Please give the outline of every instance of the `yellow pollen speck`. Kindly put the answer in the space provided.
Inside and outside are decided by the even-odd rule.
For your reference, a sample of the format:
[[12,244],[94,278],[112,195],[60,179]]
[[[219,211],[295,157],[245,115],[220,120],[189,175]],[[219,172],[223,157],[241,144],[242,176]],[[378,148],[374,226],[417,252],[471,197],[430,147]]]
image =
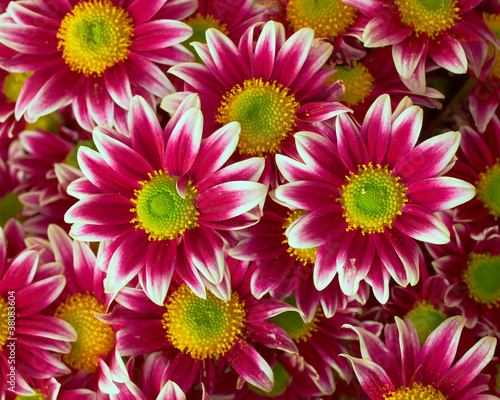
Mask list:
[[132,20],[126,11],[119,7],[114,6],[110,0],[92,0],[78,3],[63,19],[56,37],[59,39],[58,50],[62,50],[65,62],[73,71],[81,73],[87,76],[94,75],[101,76],[104,71],[119,62],[126,60],[132,40],[134,26]]
[[243,88],[238,84],[224,95],[215,120],[223,125],[233,121],[238,121],[242,125],[238,147],[241,154],[255,155],[259,156],[276,153],[279,149],[280,144],[293,129],[296,123],[295,111],[299,108],[300,104],[296,102],[294,96],[288,93],[289,89],[276,82],[265,82],[261,79],[254,78],[244,81]]
[[165,305],[167,310],[163,316],[162,324],[166,332],[166,336],[176,348],[196,359],[205,359],[210,357],[216,359],[232,348],[236,340],[242,337],[245,324],[246,313],[244,301],[240,299],[237,293],[233,292],[230,300],[226,303],[214,296],[211,292],[207,292],[206,300],[198,297],[184,284],[170,295]]
[[181,235],[187,230],[198,226],[198,219],[199,213],[196,207],[195,202],[197,191],[195,186],[188,182],[186,189],[185,197],[183,198],[178,194],[176,184],[177,180],[162,171],[155,171],[154,176],[150,174],[150,180],[138,182],[143,186],[141,190],[135,190],[135,197],[130,200],[136,205],[131,211],[135,216],[129,221],[135,225],[136,229],[143,229],[149,236],[149,240],[163,240],[172,239]]
[[[289,246],[287,251],[291,256],[295,256],[297,260],[305,264],[315,264],[317,248],[316,247],[303,249],[297,249]],[[302,210],[294,210],[290,211],[285,219],[285,222],[283,226],[283,232],[285,232],[288,227],[299,218],[307,213],[306,211]],[[286,236],[282,243],[288,243]]]
[[442,32],[451,28],[455,25],[455,21],[459,19],[457,4],[457,0],[395,0],[395,4],[399,8],[401,21],[408,26],[413,26],[416,34],[427,34],[430,38],[434,38]]
[[441,392],[430,385],[427,386],[414,382],[411,388],[403,387],[396,390],[398,391],[383,395],[385,400],[446,400],[446,398]]
[[59,318],[69,323],[77,331],[78,338],[76,342],[71,343],[71,352],[62,356],[63,361],[69,366],[80,371],[85,371],[88,373],[92,373],[96,371],[98,367],[98,356],[104,356],[108,354],[114,346],[115,342],[115,332],[109,325],[95,318],[94,312],[101,313],[105,313],[105,307],[97,301],[93,295],[79,293],[68,296],[67,300],[58,306],[55,313],[55,317]]
[[328,37],[333,40],[340,34],[345,32],[355,21],[357,9],[345,4],[340,0],[290,0],[286,8],[286,17],[293,31],[297,31],[305,27],[311,28],[315,30],[315,37]]
[[407,188],[398,182],[399,177],[393,177],[391,172],[386,165],[383,169],[379,164],[375,168],[370,161],[369,166],[363,165],[358,166],[358,175],[350,172],[350,176],[346,176],[347,184],[342,187],[342,197],[337,201],[340,201],[345,211],[343,215],[346,219],[348,226],[347,230],[356,229],[361,228],[363,233],[383,232],[385,227],[392,228],[392,223],[396,216],[401,214],[401,208],[407,201],[405,194]]

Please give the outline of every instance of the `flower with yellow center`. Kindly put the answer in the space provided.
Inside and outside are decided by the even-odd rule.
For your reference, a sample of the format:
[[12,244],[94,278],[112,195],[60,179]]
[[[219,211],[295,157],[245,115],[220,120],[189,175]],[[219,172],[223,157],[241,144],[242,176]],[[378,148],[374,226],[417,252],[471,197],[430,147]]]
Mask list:
[[207,298],[203,299],[199,297],[190,290],[188,286],[184,284],[171,294],[165,306],[167,310],[163,316],[162,323],[167,337],[173,346],[194,358],[202,360],[208,358],[218,359],[234,346],[235,341],[243,335],[244,331],[246,314],[245,305],[236,292],[232,292],[230,300],[226,303],[214,296],[211,292],[207,292]]
[[12,102],[16,102],[23,87],[26,81],[29,77],[33,75],[33,72],[29,72],[19,73],[13,72],[6,76],[3,82],[3,89],[4,93],[8,100]]
[[238,147],[241,154],[255,155],[259,156],[276,153],[279,149],[280,144],[292,130],[295,125],[295,111],[299,108],[299,103],[295,101],[295,97],[289,93],[289,89],[276,82],[265,82],[261,79],[252,78],[244,81],[243,86],[236,85],[224,95],[216,117],[217,122],[224,124],[237,120],[241,125],[240,141]]
[[439,391],[434,388],[430,385],[425,386],[419,383],[415,382],[410,388],[399,388],[397,391],[384,396],[384,399],[389,400],[446,400],[446,397]]
[[315,30],[315,37],[328,37],[333,40],[340,34],[345,33],[348,28],[354,24],[357,10],[355,8],[345,4],[340,0],[318,0],[314,1],[308,0],[290,0],[287,5],[286,10],[286,19],[288,20],[293,31],[297,31],[302,28],[307,27],[311,28]]
[[374,83],[374,78],[369,72],[367,67],[355,61],[354,61],[351,68],[344,66],[336,66],[337,73],[332,75],[332,76],[327,83],[331,83],[336,80],[341,80],[346,89],[343,95],[337,100],[346,102],[350,106],[354,106],[365,102],[365,100],[372,91],[372,86]]
[[[316,258],[317,247],[301,249],[302,248],[294,248],[290,246],[287,251],[291,256],[295,256],[297,260],[305,264],[310,264],[314,265]],[[285,222],[283,226],[283,232],[285,232],[288,227],[299,218],[307,213],[306,211],[302,210],[291,210],[285,219]],[[283,243],[288,243],[288,239],[284,239]]]
[[274,323],[283,328],[287,333],[289,337],[297,343],[303,342],[307,342],[314,332],[318,332],[317,325],[320,320],[320,318],[324,316],[320,308],[318,308],[312,321],[307,323],[303,321],[302,317],[296,312],[288,311],[269,319]]
[[419,339],[421,345],[423,345],[429,334],[439,326],[448,316],[439,307],[437,308],[425,300],[423,300],[415,304],[414,308],[410,311],[406,315],[413,323],[417,331]]
[[188,40],[183,43],[193,54],[198,62],[202,62],[194,48],[188,44],[192,42],[206,43],[206,33],[207,29],[212,28],[216,29],[224,34],[228,34],[227,25],[222,23],[212,15],[206,15],[204,16],[199,13],[183,21],[193,29],[193,34]]
[[458,15],[457,0],[394,0],[400,12],[401,21],[405,24],[413,27],[417,35],[426,33],[430,38],[434,38],[442,32],[454,26],[455,22],[459,17]]
[[104,71],[119,62],[126,60],[132,40],[134,27],[133,22],[127,12],[120,7],[114,6],[110,0],[91,0],[78,3],[63,19],[56,37],[59,39],[58,50],[62,50],[64,59],[67,65],[74,71],[88,76],[92,75],[101,76]]
[[500,161],[497,161],[492,167],[486,166],[486,171],[479,174],[479,179],[476,184],[477,198],[484,203],[484,207],[488,209],[490,214],[496,219],[496,218],[500,217]]
[[368,166],[364,165],[358,166],[358,175],[350,172],[350,176],[346,178],[348,183],[342,187],[342,196],[339,200],[345,211],[343,215],[348,223],[348,230],[353,229],[361,229],[363,233],[383,232],[386,227],[392,228],[392,224],[397,215],[401,215],[401,208],[407,201],[405,194],[407,188],[398,182],[399,178],[392,176],[392,173],[386,165],[383,169],[379,164],[375,168],[371,162]]
[[19,395],[13,400],[49,400],[49,397],[44,396],[39,389],[35,389],[35,395],[32,396],[28,395]]
[[490,308],[493,306],[498,307],[500,304],[500,275],[498,272],[500,268],[500,255],[494,256],[488,253],[482,254],[472,253],[467,264],[467,268],[463,273],[463,278],[469,290],[469,297],[473,298],[476,302],[485,304]]
[[[497,38],[500,38],[500,14],[495,14],[483,13],[482,17],[484,21],[488,27],[493,33]],[[500,56],[497,51],[497,55],[495,60],[494,65],[490,73],[490,75],[500,79]],[[494,47],[490,42],[488,50],[488,58],[492,57],[495,51]]]
[[198,212],[194,203],[196,196],[196,188],[188,184],[184,199],[177,191],[176,180],[162,171],[155,171],[155,175],[150,175],[150,180],[138,182],[143,186],[141,190],[135,190],[135,198],[130,199],[136,206],[130,211],[136,215],[130,222],[135,224],[136,229],[143,229],[149,236],[149,240],[162,240],[171,239],[183,234],[186,230],[197,226]]
[[62,360],[69,366],[80,371],[84,371],[90,373],[96,372],[99,364],[98,359],[99,356],[104,357],[111,351],[115,344],[115,332],[109,325],[97,319],[93,313],[105,313],[105,309],[104,305],[100,304],[93,295],[77,293],[68,296],[67,300],[58,306],[55,313],[55,317],[59,318],[69,323],[75,329],[78,338],[76,342],[71,343],[71,349],[70,353],[63,355]]

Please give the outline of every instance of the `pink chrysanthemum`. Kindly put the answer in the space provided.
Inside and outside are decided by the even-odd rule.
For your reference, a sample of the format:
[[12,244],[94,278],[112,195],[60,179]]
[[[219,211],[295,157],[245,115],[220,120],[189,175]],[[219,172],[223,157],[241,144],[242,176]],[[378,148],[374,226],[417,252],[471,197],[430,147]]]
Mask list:
[[[268,298],[257,300],[251,295],[249,284],[251,271],[248,267],[248,263],[228,259],[228,264],[222,284],[214,288],[215,295],[209,292],[206,299],[201,299],[184,284],[172,283],[165,304],[160,306],[152,303],[141,289],[123,288],[116,297],[118,304],[110,315],[104,317],[111,323],[122,326],[117,333],[117,348],[122,356],[136,356],[161,350],[170,362],[163,376],[165,380],[174,380],[186,393],[195,383],[203,383],[208,393],[212,393],[216,375],[221,374],[229,364],[242,379],[263,390],[269,392],[273,386],[273,374],[271,368],[254,347],[256,343],[295,354],[296,347],[284,330],[272,323],[264,320],[284,312],[297,309],[285,303]],[[226,286],[230,291],[226,298]]]
[[[266,155],[280,152],[283,144],[295,132],[306,127],[313,129],[312,124],[329,119],[350,109],[334,101],[341,95],[343,88],[339,83],[323,86],[333,71],[322,68],[334,49],[331,45],[314,38],[314,31],[309,28],[302,29],[286,40],[284,26],[272,21],[265,24],[260,34],[254,39],[254,32],[262,27],[257,24],[247,30],[237,46],[224,34],[214,29],[208,29],[206,34],[207,44],[193,44],[204,65],[196,63],[182,63],[171,68],[169,72],[185,81],[185,90],[199,93],[202,111],[207,118],[205,123],[209,133],[230,122],[237,121],[242,125],[238,148],[241,156]],[[182,92],[167,96],[161,104],[170,113],[175,110],[180,99],[187,94]]]
[[407,86],[414,91],[422,93],[425,91],[425,63],[428,55],[438,65],[456,74],[466,73],[468,67],[477,72],[481,69],[486,57],[489,42],[500,48],[500,43],[478,14],[474,10],[481,0],[454,0],[425,2],[414,0],[373,0],[368,2],[364,0],[344,0],[345,3],[357,8],[370,20],[363,31],[363,42],[366,47],[392,46],[392,54],[396,69]]
[[465,319],[459,316],[455,316],[444,321],[429,336],[421,348],[415,327],[409,319],[402,320],[396,317],[396,323],[385,326],[385,343],[376,336],[362,328],[350,326],[359,336],[362,358],[356,358],[349,355],[343,355],[351,361],[355,373],[365,391],[372,400],[402,400],[411,398],[433,400],[458,400],[486,398],[497,399],[495,396],[479,395],[488,390],[488,376],[480,373],[492,358],[496,344],[496,339],[492,337],[483,338],[471,348],[453,365]]
[[347,114],[341,114],[336,121],[336,144],[321,136],[310,132],[301,132],[294,135],[301,162],[282,155],[277,156],[277,167],[290,183],[277,187],[275,197],[289,206],[306,212],[286,229],[289,246],[300,249],[318,247],[314,272],[314,283],[318,290],[324,289],[338,273],[341,288],[348,296],[357,292],[360,281],[365,280],[371,285],[378,300],[384,304],[389,298],[388,284],[391,276],[400,286],[415,285],[419,278],[419,261],[416,240],[434,243],[446,243],[450,240],[447,228],[433,213],[461,204],[474,196],[475,190],[473,186],[461,180],[440,176],[451,167],[460,139],[460,132],[450,132],[434,137],[415,147],[422,123],[422,110],[406,98],[392,112],[390,97],[383,94],[372,104],[360,128]]
[[81,200],[66,212],[65,220],[73,225],[70,233],[75,239],[91,241],[113,240],[100,257],[100,265],[107,273],[105,284],[106,292],[116,292],[138,274],[142,287],[155,304],[163,304],[174,269],[184,277],[186,283],[201,296],[205,296],[204,280],[218,285],[223,279],[225,243],[219,231],[238,229],[256,223],[260,215],[259,205],[264,201],[267,191],[265,186],[257,182],[264,168],[264,160],[256,157],[222,168],[235,149],[239,135],[239,123],[228,124],[202,141],[203,119],[197,95],[188,96],[163,131],[154,112],[142,97],[133,97],[128,120],[130,138],[109,128],[99,127],[94,130],[93,139],[99,152],[83,146],[78,151],[78,162],[85,177],[74,181],[68,188],[69,193]]
[[6,12],[1,19],[0,42],[20,53],[0,63],[6,70],[14,72],[35,72],[24,84],[17,101],[15,113],[17,120],[23,115],[28,122],[33,122],[40,117],[70,103],[80,125],[88,130],[97,124],[114,126],[115,109],[128,109],[133,94],[140,93],[162,97],[173,91],[172,85],[160,67],[193,58],[180,44],[192,34],[191,28],[178,20],[186,17],[194,10],[185,7],[182,0],[155,0],[146,7],[140,0],[121,1],[117,0],[53,0],[41,2],[10,2]]

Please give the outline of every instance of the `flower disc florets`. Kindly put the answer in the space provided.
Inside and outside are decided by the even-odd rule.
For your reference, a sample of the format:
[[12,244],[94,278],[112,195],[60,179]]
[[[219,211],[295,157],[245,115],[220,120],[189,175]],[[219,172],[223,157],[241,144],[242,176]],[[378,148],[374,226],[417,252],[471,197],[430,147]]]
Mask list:
[[0,297],[0,351],[2,350],[4,345],[6,344],[9,337],[8,320],[8,309],[7,304],[3,297]]
[[439,308],[437,308],[423,299],[422,301],[417,303],[412,310],[408,312],[406,316],[410,319],[416,328],[421,345],[423,345],[429,334],[439,326],[448,316]]
[[261,156],[267,153],[275,153],[279,148],[281,142],[295,126],[295,112],[300,105],[295,100],[294,95],[288,94],[289,89],[276,82],[265,82],[261,79],[252,78],[244,81],[243,88],[239,85],[234,86],[223,98],[216,117],[217,122],[224,124],[237,120],[241,125],[240,139],[238,145],[240,153]]
[[388,395],[384,395],[384,399],[391,400],[446,400],[446,397],[439,391],[434,388],[430,385],[424,386],[421,384],[414,382],[411,388],[400,388],[395,392]]
[[479,174],[479,180],[476,184],[477,198],[482,201],[492,216],[496,218],[500,217],[500,162],[497,161],[491,168],[487,166],[485,172]]
[[100,304],[93,295],[77,293],[69,296],[66,302],[60,304],[55,313],[55,317],[59,318],[69,323],[77,331],[78,341],[71,343],[71,353],[63,355],[63,361],[72,368],[89,373],[95,372],[98,367],[98,356],[104,356],[108,354],[114,346],[115,342],[115,332],[109,325],[95,318],[94,312],[105,313],[105,309],[104,305]]
[[[314,265],[316,259],[317,247],[301,249],[299,248],[294,248],[290,246],[287,251],[291,256],[295,256],[297,260],[305,264],[310,264]],[[295,221],[299,218],[307,213],[306,211],[302,210],[294,210],[290,211],[285,219],[285,223],[283,226],[284,233],[288,227]],[[286,238],[283,243],[289,243]]]
[[190,290],[187,285],[182,285],[175,292],[171,294],[166,305],[167,311],[163,316],[162,324],[167,332],[167,337],[175,347],[196,359],[217,358],[223,355],[232,348],[237,338],[241,336],[245,323],[246,312],[244,303],[235,291],[231,295],[231,299],[226,303],[214,296],[211,292],[207,292],[207,298],[203,299],[199,297]]
[[346,90],[342,96],[337,100],[346,102],[350,106],[354,106],[364,102],[365,100],[372,91],[372,86],[374,83],[374,78],[369,72],[367,67],[360,63],[354,61],[352,67],[350,68],[346,66],[336,66],[337,74],[332,75],[330,80],[337,79],[342,80],[342,82],[346,88]]
[[78,3],[63,19],[56,37],[59,39],[58,50],[62,50],[64,60],[73,71],[81,73],[87,76],[94,74],[100,76],[106,69],[127,58],[132,40],[134,26],[132,20],[126,11],[119,7],[114,6],[110,0],[93,0]]
[[482,254],[472,253],[469,258],[467,269],[463,272],[463,278],[469,289],[469,296],[479,303],[485,304],[489,307],[493,306],[498,307],[500,304],[500,255],[493,256],[488,253]]
[[400,16],[403,23],[414,28],[417,35],[424,33],[433,38],[442,32],[454,26],[455,20],[459,18],[458,15],[457,0],[394,0],[400,12]]
[[33,72],[29,72],[19,73],[13,72],[6,76],[3,82],[3,91],[8,100],[12,102],[16,102],[18,98],[24,84],[29,77],[33,75]]
[[367,165],[358,166],[358,175],[350,172],[350,176],[346,178],[348,183],[342,186],[342,197],[339,199],[345,211],[343,214],[348,224],[348,230],[360,228],[363,233],[383,232],[385,227],[392,228],[392,222],[397,215],[401,215],[401,208],[407,201],[405,194],[407,188],[397,181],[400,179],[392,176],[392,173],[386,165],[383,169],[379,164],[375,168],[371,162]]
[[171,239],[183,234],[186,230],[197,226],[197,221],[199,214],[194,203],[196,195],[196,188],[188,183],[184,199],[179,195],[176,185],[177,180],[160,171],[155,171],[155,175],[150,175],[150,180],[138,182],[143,186],[141,190],[135,190],[135,198],[130,200],[137,206],[130,211],[137,215],[130,221],[136,225],[136,229],[144,229],[149,235],[149,240],[160,240]]

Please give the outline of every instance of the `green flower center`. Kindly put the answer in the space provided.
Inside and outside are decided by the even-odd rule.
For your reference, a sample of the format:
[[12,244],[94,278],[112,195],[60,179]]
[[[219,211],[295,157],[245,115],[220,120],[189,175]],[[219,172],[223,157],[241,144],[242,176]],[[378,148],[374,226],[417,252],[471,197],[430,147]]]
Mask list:
[[71,349],[70,353],[63,355],[62,360],[69,366],[80,371],[85,371],[88,373],[92,373],[96,371],[98,367],[98,356],[104,356],[108,354],[114,346],[115,342],[115,332],[109,325],[95,318],[94,313],[106,313],[105,307],[97,301],[93,295],[77,293],[69,296],[66,301],[58,306],[55,313],[55,317],[59,318],[69,323],[75,329],[78,338],[76,342],[71,343]]
[[286,17],[293,31],[297,31],[305,27],[314,28],[316,37],[330,37],[334,39],[340,34],[346,32],[347,28],[354,24],[356,15],[357,9],[345,4],[340,0],[290,0],[286,8]]
[[479,180],[476,184],[476,188],[477,198],[483,202],[485,207],[488,208],[490,214],[495,218],[500,217],[500,163],[498,162],[491,168],[486,165],[486,171],[479,174]]
[[217,358],[223,355],[232,348],[237,338],[241,337],[245,322],[246,312],[244,306],[244,301],[240,300],[237,293],[233,292],[230,300],[226,303],[214,296],[211,292],[207,292],[207,299],[202,299],[197,296],[184,284],[168,297],[167,310],[163,316],[162,323],[168,339],[175,347],[194,358],[199,359],[205,359],[209,357]]
[[342,80],[342,81],[346,88],[345,93],[337,100],[346,102],[350,106],[354,106],[365,102],[366,97],[372,92],[372,86],[374,83],[374,77],[369,72],[367,67],[354,61],[352,67],[344,66],[336,66],[337,74],[333,74],[328,83],[331,83],[337,80]]
[[33,75],[34,72],[30,72],[18,73],[13,72],[6,76],[3,83],[3,90],[5,95],[10,102],[16,102],[23,87],[28,78]]
[[14,399],[17,400],[48,400],[48,397],[43,396],[40,390],[38,389],[34,389],[35,393],[36,394],[32,396],[24,395],[19,395]]
[[439,391],[430,385],[427,386],[414,382],[411,388],[404,387],[400,388],[395,392],[390,393],[389,395],[384,395],[384,399],[391,400],[446,400],[446,397]]
[[[305,264],[315,264],[317,249],[316,247],[303,249],[297,249],[289,246],[287,251],[291,256],[295,256],[297,260]],[[300,217],[308,212],[302,210],[294,210],[290,211],[285,219],[285,222],[283,226],[283,232],[285,232],[288,227]],[[288,238],[287,240],[286,235],[283,243],[288,243]]]
[[206,29],[213,28],[217,30],[226,35],[229,33],[226,24],[221,24],[219,20],[212,15],[202,16],[199,12],[193,17],[191,17],[184,21],[188,25],[193,29],[193,33],[191,37],[183,43],[193,54],[198,62],[201,62],[201,60],[196,52],[193,47],[188,45],[189,43],[194,42],[206,43]]
[[59,40],[58,49],[63,51],[63,57],[67,65],[74,71],[88,76],[93,75],[101,76],[106,69],[113,66],[118,62],[126,60],[132,40],[134,26],[132,18],[122,8],[114,6],[110,0],[92,0],[78,3],[63,19],[57,36]]
[[414,309],[408,312],[406,316],[412,321],[417,331],[419,339],[421,345],[423,345],[429,334],[441,324],[448,316],[440,309],[436,308],[425,300],[422,301],[415,304]]
[[500,255],[492,256],[488,253],[482,254],[478,254],[472,253],[469,257],[467,269],[463,273],[463,278],[469,289],[469,296],[479,303],[485,304],[489,307],[493,306],[498,307],[500,304]]
[[455,25],[455,20],[459,19],[457,4],[457,0],[395,0],[395,3],[399,9],[401,21],[408,26],[413,26],[417,35],[424,33],[428,35],[430,38],[434,38],[443,31],[449,29]]
[[250,384],[247,385],[251,390],[265,397],[275,397],[280,395],[284,393],[287,388],[291,378],[281,363],[276,362],[273,368],[274,380],[274,384],[273,388],[270,392],[266,392]]
[[386,165],[383,169],[379,164],[375,169],[370,161],[368,166],[364,165],[358,166],[358,175],[351,172],[349,177],[346,176],[348,183],[342,187],[342,197],[339,199],[345,211],[343,215],[346,219],[348,226],[347,230],[361,228],[363,233],[383,232],[385,227],[392,228],[392,223],[395,217],[401,214],[401,208],[407,201],[405,194],[407,188],[398,182],[399,177],[393,177],[391,172]]
[[[493,14],[483,13],[483,19],[486,24],[490,30],[494,33],[497,38],[500,38],[500,14]],[[490,73],[494,77],[500,78],[500,54],[497,54],[494,65]],[[488,58],[492,57],[495,51],[494,46],[490,43],[489,45],[487,57]]]
[[68,154],[65,159],[64,161],[66,164],[76,168],[79,168],[78,160],[77,156],[79,148],[82,147],[86,147],[90,148],[94,150],[97,150],[95,144],[92,139],[88,139],[90,140],[79,141]]
[[23,210],[23,204],[20,202],[17,194],[12,193],[8,192],[4,197],[0,199],[0,227],[3,227],[7,221],[11,218],[18,218],[17,215],[19,213]]
[[1,351],[9,338],[10,338],[8,326],[8,305],[4,298],[0,296],[0,351]]
[[240,140],[238,146],[241,154],[245,154],[262,156],[266,153],[274,153],[279,150],[279,145],[294,127],[296,118],[295,112],[301,104],[296,102],[293,95],[288,95],[289,89],[276,82],[265,82],[261,79],[253,78],[244,82],[243,87],[237,85],[227,92],[222,101],[216,117],[217,122],[224,124],[234,121],[240,122],[241,126]]
[[143,186],[142,189],[135,191],[135,198],[130,200],[137,206],[130,211],[137,215],[130,221],[136,225],[136,229],[142,229],[149,234],[149,240],[161,240],[172,239],[182,234],[188,229],[198,226],[197,222],[199,214],[194,203],[196,196],[196,189],[189,182],[186,189],[185,199],[178,194],[176,184],[176,179],[172,178],[167,174],[162,171],[155,172],[155,176],[150,175],[150,180],[138,182]]

